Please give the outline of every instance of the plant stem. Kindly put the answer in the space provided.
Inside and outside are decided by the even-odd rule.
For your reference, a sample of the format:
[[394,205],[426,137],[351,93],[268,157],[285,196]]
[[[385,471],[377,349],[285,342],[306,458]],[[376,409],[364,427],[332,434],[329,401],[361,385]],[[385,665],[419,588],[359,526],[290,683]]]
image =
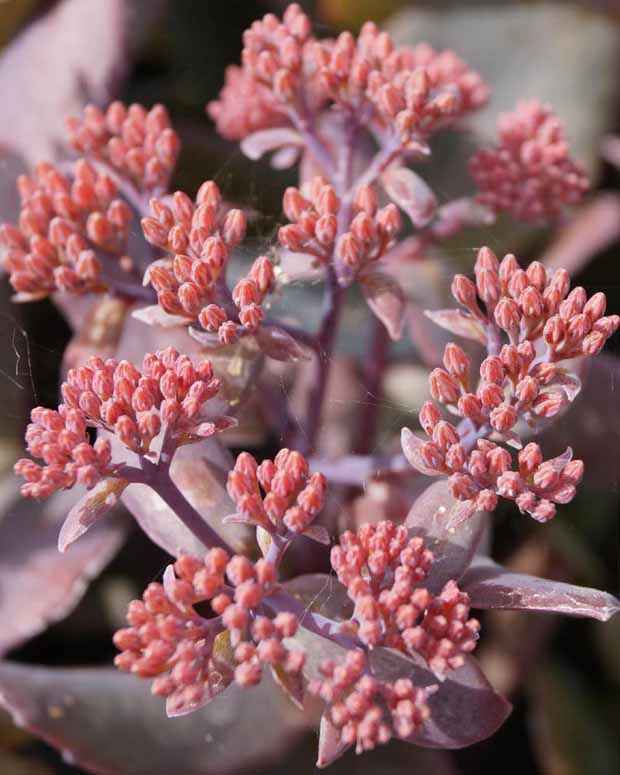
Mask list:
[[274,612],[290,612],[297,616],[300,626],[309,631],[326,638],[348,649],[359,647],[364,648],[363,644],[351,635],[343,633],[341,623],[314,612],[296,598],[282,590],[281,590],[264,599],[263,603]]
[[364,365],[364,386],[365,394],[359,426],[359,431],[354,448],[356,453],[361,455],[369,453],[373,446],[377,430],[379,411],[379,405],[381,397],[382,380],[386,365],[389,345],[389,337],[384,324],[373,315],[371,322],[372,329],[369,346],[367,350]]
[[131,466],[125,466],[119,470],[118,475],[126,479],[131,483],[145,484],[153,489],[172,510],[177,517],[192,533],[196,538],[208,548],[221,547],[230,554],[235,554],[232,549],[204,519],[185,497],[170,476],[170,462],[166,455],[166,459],[161,459],[159,463],[155,464],[143,457],[141,459],[142,469]]
[[316,338],[317,342],[317,356],[315,362],[315,375],[307,403],[305,435],[299,441],[298,448],[306,455],[311,454],[315,449],[319,431],[322,411],[330,368],[330,364],[338,330],[338,325],[340,320],[345,290],[339,286],[333,269],[330,265],[327,271],[326,291],[324,299],[324,311],[321,326]]

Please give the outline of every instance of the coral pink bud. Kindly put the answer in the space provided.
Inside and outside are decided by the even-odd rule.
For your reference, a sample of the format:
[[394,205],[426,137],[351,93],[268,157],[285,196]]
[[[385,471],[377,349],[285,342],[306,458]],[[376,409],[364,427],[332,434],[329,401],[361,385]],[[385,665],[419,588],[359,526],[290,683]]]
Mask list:
[[150,243],[159,247],[164,248],[167,246],[168,240],[168,231],[170,230],[158,222],[155,218],[147,217],[141,219],[141,226],[146,240]]
[[505,376],[504,368],[499,357],[495,356],[488,356],[482,363],[480,367],[480,375],[485,381],[495,383],[499,385],[503,384]]
[[518,328],[520,321],[519,309],[517,305],[512,299],[502,298],[495,307],[494,316],[495,321],[504,331],[512,331]]
[[389,237],[393,236],[401,229],[401,218],[398,210],[394,204],[389,204],[377,212],[376,217],[377,226]]
[[517,413],[513,406],[502,404],[491,411],[490,416],[490,421],[493,428],[500,432],[505,432],[511,429],[516,424],[517,418]]
[[246,231],[247,225],[245,214],[240,209],[232,209],[226,214],[222,227],[222,236],[227,246],[233,246],[237,245],[244,239]]
[[542,452],[538,444],[532,442],[528,444],[520,451],[518,456],[519,466],[523,473],[530,474],[540,466],[543,460]]
[[453,296],[459,303],[468,308],[477,308],[477,298],[476,287],[470,279],[463,275],[457,274],[454,278],[452,283],[451,290]]
[[519,381],[515,389],[515,394],[520,401],[526,404],[530,403],[535,400],[539,392],[539,388],[538,381],[532,377],[528,376]]
[[352,269],[356,269],[360,265],[363,255],[363,248],[359,241],[351,232],[347,232],[340,237],[336,250],[337,255],[346,265]]
[[213,304],[209,304],[200,311],[198,318],[201,325],[205,330],[212,332],[217,332],[222,324],[224,324],[227,319],[226,313],[220,306]]
[[462,381],[468,376],[471,363],[470,359],[461,347],[453,343],[448,343],[444,349],[443,360],[444,366],[451,375]]
[[445,371],[441,369],[434,369],[429,376],[429,383],[431,395],[434,399],[443,403],[450,404],[456,403],[460,394],[459,387],[453,378]]
[[271,290],[275,280],[274,268],[272,263],[267,256],[258,256],[255,260],[250,270],[249,276],[254,282],[262,295]]
[[361,186],[356,193],[354,203],[355,207],[372,217],[375,215],[378,207],[378,201],[376,193],[371,186]]
[[537,318],[542,315],[544,307],[543,300],[540,294],[535,288],[530,286],[522,292],[519,298],[519,304],[525,316],[533,318]]
[[481,416],[482,405],[479,399],[473,393],[466,393],[461,396],[458,401],[458,410],[460,415],[464,417],[476,420]]
[[422,427],[427,434],[427,435],[432,436],[433,429],[437,423],[441,420],[441,413],[434,403],[430,401],[426,401],[422,407],[419,414],[419,420]]

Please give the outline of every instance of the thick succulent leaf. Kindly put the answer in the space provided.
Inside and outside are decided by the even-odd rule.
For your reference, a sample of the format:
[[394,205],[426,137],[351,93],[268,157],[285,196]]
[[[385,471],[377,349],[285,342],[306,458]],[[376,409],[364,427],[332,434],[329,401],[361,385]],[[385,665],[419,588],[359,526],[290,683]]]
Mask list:
[[[230,685],[235,666],[234,653],[231,643],[229,630],[224,630],[215,637],[213,645],[213,653],[219,661],[228,665],[231,670],[227,673],[220,673],[220,680],[212,682],[208,691],[204,692],[200,700],[188,699],[186,692],[182,689],[176,691],[167,697],[165,703],[166,715],[170,718],[176,718],[187,715],[201,709],[217,698]],[[165,590],[169,593],[169,585],[175,576],[173,566],[169,565],[164,573],[163,582]]]
[[602,354],[587,361],[582,390],[563,416],[561,422],[555,422],[542,432],[540,442],[544,449],[554,452],[572,445],[576,457],[585,461],[585,472],[581,487],[617,493],[620,476],[620,456],[610,454],[610,450],[616,450],[620,445],[620,423],[618,419],[617,387],[620,382],[620,358]]
[[107,478],[98,483],[92,490],[87,492],[71,509],[61,528],[58,540],[58,548],[60,552],[65,552],[72,543],[85,533],[100,519],[111,511],[118,503],[121,495],[129,483],[123,478]]
[[287,673],[281,665],[277,665],[272,668],[272,676],[275,682],[296,707],[303,711],[304,705],[304,690],[302,677],[298,674]]
[[97,0],[65,0],[28,26],[4,52],[0,61],[0,99],[4,109],[4,119],[0,128],[0,144],[19,154],[32,164],[44,159],[53,159],[66,138],[64,120],[68,113],[79,110],[86,99],[99,103],[107,101],[126,66],[127,56],[127,8],[124,0],[112,0],[102,3]]
[[78,669],[52,669],[5,663],[0,664],[0,702],[12,715],[15,723],[36,734],[61,751],[67,761],[97,775],[169,775],[175,773],[186,775],[225,775],[281,756],[296,738],[305,723],[303,717],[274,685],[270,677],[266,677],[258,687],[248,690],[233,686],[208,706],[183,718],[167,719],[162,700],[151,695],[147,683],[108,668]]
[[425,315],[436,324],[442,328],[458,336],[472,340],[484,345],[486,342],[486,338],[482,324],[475,318],[469,314],[459,309],[445,309],[441,310],[425,310]]
[[261,351],[274,360],[288,362],[296,362],[302,360],[308,360],[311,356],[310,351],[285,330],[277,326],[269,325],[262,325],[255,336]]
[[425,444],[425,440],[413,432],[409,428],[404,427],[401,432],[401,444],[405,457],[412,467],[421,473],[428,476],[442,476],[442,474],[424,463],[421,453],[421,447]]
[[20,498],[16,484],[12,478],[3,482],[1,501],[0,542],[0,616],[2,623],[0,634],[0,653],[6,653],[70,613],[83,596],[90,580],[98,574],[120,547],[125,537],[128,523],[119,517],[112,518],[97,526],[63,556],[57,549],[59,528],[77,495],[72,492],[59,493],[42,503]]
[[290,128],[280,127],[255,132],[243,139],[241,143],[241,150],[248,158],[255,161],[259,159],[266,153],[277,150],[285,146],[300,146],[304,144],[301,135],[296,131]]
[[352,603],[347,594],[346,588],[332,574],[315,573],[311,574],[305,574],[284,582],[283,586],[287,592],[303,603],[309,611],[320,614],[334,620],[339,621],[350,618],[352,613]]
[[[225,516],[234,512],[235,508],[226,491],[226,475],[234,463],[230,454],[216,438],[212,437],[194,444],[183,446],[175,453],[171,467],[171,477],[178,488],[211,527],[237,550],[242,550],[245,546],[244,536],[248,534],[239,525],[224,525],[222,521]],[[172,510],[150,487],[140,484],[132,484],[123,492],[122,500],[149,538],[175,557],[180,553],[203,554],[205,547],[176,516]]]
[[536,611],[591,618],[605,622],[620,611],[620,600],[610,594],[599,590],[537,577],[528,574],[514,572],[495,563],[491,559],[477,556],[462,578],[460,584],[461,588],[469,594],[472,607],[484,609],[503,609]]
[[583,270],[595,256],[620,238],[620,196],[614,192],[606,192],[599,195],[582,207],[562,230],[546,251],[542,260],[548,269],[564,268],[574,275]]
[[405,320],[406,302],[404,291],[395,279],[386,273],[377,271],[363,273],[359,279],[361,288],[365,298],[371,310],[385,326],[391,339],[395,341],[401,338]]
[[393,164],[381,175],[381,181],[386,193],[410,218],[414,226],[421,228],[428,224],[433,217],[437,207],[437,200],[433,191],[424,180],[411,169]]
[[191,319],[179,315],[175,315],[168,313],[161,307],[157,304],[143,307],[139,307],[132,312],[132,316],[134,319],[151,326],[160,326],[164,328],[174,328],[182,326],[187,326]]
[[339,758],[350,746],[342,742],[340,738],[340,732],[331,722],[325,713],[321,717],[319,729],[319,733],[318,752],[316,766],[321,769],[327,767]]
[[423,584],[436,594],[448,580],[461,578],[473,559],[484,532],[488,517],[485,512],[476,512],[468,519],[455,526],[451,518],[451,512],[460,505],[452,496],[446,479],[442,479],[429,485],[416,500],[407,517],[405,523],[413,535],[420,535],[434,555],[435,559],[429,575]]
[[[482,672],[475,658],[467,656],[463,667],[449,673],[445,680],[438,685],[438,690],[428,699],[432,717],[407,741],[420,746],[447,749],[458,749],[481,741],[494,734],[509,715],[512,707],[502,696],[495,692]],[[421,657],[411,658],[391,649],[377,648],[370,652],[370,664],[374,675],[380,679],[393,681],[400,677],[409,677],[418,687],[437,686],[437,678],[426,666]],[[304,676],[308,681],[320,677],[319,668],[321,661],[328,658],[338,660],[343,657],[346,649],[333,642],[309,632],[302,627],[291,641],[296,641],[305,647],[307,655]],[[325,729],[327,737],[323,754],[326,760],[340,752],[330,734],[331,730]]]

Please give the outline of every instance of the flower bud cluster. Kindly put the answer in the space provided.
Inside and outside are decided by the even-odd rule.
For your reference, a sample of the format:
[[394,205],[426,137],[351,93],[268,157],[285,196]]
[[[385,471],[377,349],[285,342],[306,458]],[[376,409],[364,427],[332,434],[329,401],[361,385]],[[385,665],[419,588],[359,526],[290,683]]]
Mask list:
[[108,175],[100,173],[83,159],[75,163],[73,178],[67,177],[51,164],[40,163],[32,176],[21,175],[17,182],[21,203],[18,226],[6,223],[0,227],[0,245],[8,249],[4,258],[4,266],[10,275],[10,282],[17,292],[25,297],[40,297],[57,290],[73,293],[81,293],[105,289],[104,267],[101,254],[112,257],[122,271],[131,271],[132,261],[125,254],[128,234],[133,215],[131,208],[124,200],[116,198],[117,190],[115,183]]
[[[478,253],[475,265],[475,283],[463,275],[456,275],[452,284],[452,294],[459,303],[466,307],[471,316],[487,325],[496,326],[506,334],[511,344],[517,345],[542,339],[547,348],[547,360],[553,362],[585,355],[597,355],[607,340],[620,327],[620,315],[604,316],[606,305],[605,294],[598,292],[588,299],[586,292],[581,286],[570,291],[570,279],[567,271],[561,268],[550,274],[540,262],[532,262],[526,270],[521,269],[513,254],[506,255],[500,263],[489,247],[482,247]],[[484,312],[479,304],[477,296],[484,304]]]
[[15,471],[27,479],[22,493],[29,497],[46,497],[56,490],[72,487],[76,482],[91,488],[103,477],[111,473],[109,444],[101,440],[90,446],[86,432],[87,426],[105,429],[113,433],[124,445],[137,454],[148,454],[151,443],[165,426],[168,437],[177,443],[211,435],[227,425],[228,418],[204,422],[203,412],[206,402],[218,392],[220,382],[213,375],[211,363],[207,360],[195,366],[189,358],[170,347],[163,351],[145,354],[141,372],[131,362],[91,357],[84,366],[69,370],[61,391],[64,402],[57,412],[39,407],[32,411],[32,421],[26,432],[27,449],[32,455],[43,460],[47,466],[41,468],[31,460],[19,460]]
[[478,187],[478,202],[498,212],[508,212],[519,221],[540,222],[558,217],[566,206],[579,202],[590,185],[584,168],[571,158],[562,123],[548,105],[544,105],[537,101],[524,101],[518,103],[515,111],[501,115],[498,121],[498,144],[492,148],[479,150],[470,161],[470,171]]
[[[183,554],[164,574],[163,584],[153,583],[146,590],[141,601],[132,601],[126,617],[130,626],[117,632],[113,642],[122,651],[115,659],[116,667],[153,680],[152,693],[167,697],[172,709],[195,705],[209,699],[234,679],[240,686],[251,686],[260,682],[263,664],[281,668],[289,674],[298,674],[304,665],[304,652],[286,648],[281,641],[294,635],[298,625],[297,618],[289,612],[279,613],[272,619],[257,613],[262,601],[273,590],[276,580],[276,567],[264,560],[253,563],[242,555],[229,556],[222,548],[213,548],[201,559]],[[208,602],[214,618],[204,618],[197,613],[195,606]]]
[[463,664],[465,655],[475,648],[480,626],[477,620],[469,618],[469,599],[452,580],[447,583],[439,596],[433,596],[422,584],[433,563],[433,555],[419,536],[409,539],[407,529],[386,520],[375,524],[365,524],[355,533],[347,531],[340,538],[340,544],[331,550],[331,564],[355,605],[353,617],[359,639],[370,648],[381,645],[411,654],[420,654],[439,677]]
[[207,181],[199,188],[195,203],[183,192],[178,191],[172,196],[170,205],[154,197],[150,203],[153,216],[142,219],[142,228],[147,241],[173,254],[173,258],[159,260],[150,265],[145,276],[145,281],[151,284],[157,293],[158,301],[165,312],[197,320],[206,331],[217,333],[221,343],[230,344],[244,333],[255,333],[265,316],[261,305],[266,295],[272,290],[275,278],[272,264],[266,256],[259,256],[254,262],[247,275],[239,280],[233,290],[231,299],[224,282],[227,263],[232,249],[244,239],[247,219],[241,210],[233,209],[223,212],[221,192],[213,181]]
[[325,660],[320,665],[321,678],[310,682],[308,690],[328,704],[327,718],[338,731],[341,744],[345,746],[355,745],[357,754],[373,749],[379,744],[386,744],[393,736],[404,740],[418,730],[431,714],[427,699],[438,689],[436,685],[423,688],[416,687],[409,678],[400,678],[393,682],[376,678],[370,674],[365,653],[361,649],[349,650],[341,661]]
[[546,462],[538,444],[528,443],[518,454],[518,471],[513,471],[513,454],[487,437],[492,435],[505,440],[519,439],[513,428],[521,418],[533,425],[536,418],[553,416],[569,401],[562,389],[560,370],[552,364],[543,364],[529,370],[532,354],[522,356],[527,341],[518,348],[506,344],[498,356],[488,356],[481,365],[477,393],[468,392],[469,359],[457,345],[447,344],[444,356],[445,369],[435,369],[430,376],[431,392],[435,400],[448,404],[464,421],[457,427],[444,420],[438,406],[431,401],[425,403],[420,412],[420,423],[430,440],[420,444],[413,461],[424,474],[448,475],[453,496],[464,503],[459,518],[466,518],[477,510],[494,511],[499,497],[514,500],[522,513],[527,513],[539,521],[546,521],[555,515],[555,504],[569,503],[583,474],[583,461],[571,459],[571,453]]
[[237,508],[236,518],[262,527],[271,532],[302,534],[309,528],[324,505],[326,497],[326,477],[320,473],[310,473],[308,463],[302,454],[285,448],[280,450],[273,461],[266,459],[259,466],[253,456],[246,452],[241,453],[228,477],[227,489]]
[[248,69],[231,64],[225,70],[225,82],[218,99],[207,103],[207,113],[215,123],[218,133],[225,138],[232,141],[238,141],[257,131],[288,124],[288,119],[284,110],[269,88],[255,78]]
[[488,98],[488,88],[478,73],[472,70],[452,51],[437,52],[425,42],[414,47],[396,47],[390,35],[379,30],[373,22],[367,22],[363,27],[357,40],[348,32],[344,32],[335,40],[328,40],[316,44],[314,57],[320,67],[321,84],[333,102],[358,110],[369,103],[374,109],[374,116],[383,127],[392,128],[403,144],[416,146],[418,141],[445,125],[482,106]]
[[57,491],[71,488],[77,483],[92,489],[102,478],[114,474],[111,462],[111,446],[108,440],[98,439],[94,444],[90,443],[87,432],[87,419],[80,410],[61,403],[57,411],[40,407],[33,408],[30,422],[25,435],[27,450],[32,456],[43,461],[43,466],[26,457],[15,462],[14,472],[26,480],[21,489],[22,496],[29,498],[47,498]]
[[317,263],[328,263],[335,251],[336,258],[352,271],[357,272],[364,266],[379,259],[394,243],[395,237],[401,226],[400,213],[393,203],[379,209],[377,194],[371,186],[361,186],[357,192],[353,204],[353,217],[348,231],[337,237],[340,202],[333,188],[319,176],[303,185],[300,189],[289,187],[284,194],[283,203],[284,213],[291,223],[280,228],[278,238],[281,245],[289,250],[308,253],[314,256]]
[[149,110],[137,103],[127,106],[121,102],[117,101],[110,104],[105,112],[93,104],[86,106],[81,117],[70,117],[66,123],[71,145],[80,153],[100,159],[134,183],[138,189],[148,191],[165,190],[176,163],[180,149],[180,139],[172,128],[167,110],[162,104],[156,104]]
[[259,129],[290,124],[290,111],[318,113],[331,104],[337,104],[364,117],[366,123],[370,120],[378,130],[392,129],[400,143],[414,147],[435,130],[482,106],[488,98],[488,88],[481,78],[451,51],[437,52],[425,43],[413,47],[396,47],[390,35],[369,22],[364,25],[358,39],[348,32],[341,33],[337,39],[318,40],[312,36],[311,22],[296,3],[287,8],[281,22],[271,13],[245,31],[242,67],[228,70],[226,83],[218,100],[209,104],[207,109],[223,135],[232,139],[240,139]]

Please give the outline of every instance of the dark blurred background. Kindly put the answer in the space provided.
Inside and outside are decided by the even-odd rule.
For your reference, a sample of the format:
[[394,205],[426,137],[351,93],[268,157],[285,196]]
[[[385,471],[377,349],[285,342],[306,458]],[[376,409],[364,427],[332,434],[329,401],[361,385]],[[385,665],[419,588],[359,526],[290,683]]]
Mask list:
[[[294,182],[293,171],[277,172],[244,159],[237,147],[218,138],[204,112],[205,103],[217,95],[227,65],[239,61],[242,32],[255,18],[285,5],[274,1],[127,0],[119,4],[128,14],[123,43],[107,40],[105,11],[53,30],[69,48],[82,50],[44,71],[31,49],[22,54],[24,35],[61,3],[26,0],[0,0],[0,102],[3,108],[0,130],[0,217],[14,215],[13,175],[42,156],[57,154],[62,135],[59,118],[91,93],[168,106],[184,144],[174,187],[193,192],[204,178],[215,178],[229,198],[263,214],[254,228],[258,239],[271,233],[279,218],[282,188]],[[344,28],[356,29],[368,18],[389,26],[401,43],[425,39],[436,45],[452,46],[492,82],[493,100],[475,126],[476,138],[490,135],[497,111],[511,106],[518,95],[550,100],[565,123],[577,156],[585,161],[595,180],[591,198],[619,191],[620,171],[604,157],[604,139],[620,130],[620,4],[613,2],[404,2],[400,0],[319,0],[301,4],[313,14],[319,34],[331,35]],[[612,775],[620,770],[618,734],[620,718],[620,616],[606,624],[532,615],[498,613],[484,617],[481,657],[491,681],[511,694],[516,711],[494,738],[443,760],[446,774],[487,775],[508,769],[535,775]],[[537,529],[510,511],[497,516],[496,556],[525,571],[618,592],[618,459],[620,452],[618,337],[582,404],[572,410],[554,443],[565,434],[596,476],[550,527]],[[61,356],[70,336],[69,328],[50,301],[19,307],[10,304],[8,284],[3,280],[0,320],[0,465],[7,472],[20,446],[25,420],[32,402],[55,405]],[[50,665],[107,664],[114,657],[111,635],[120,618],[124,602],[159,574],[167,559],[137,532],[88,592],[77,611],[9,656],[14,660]],[[82,772],[62,762],[57,753],[20,730],[3,713],[0,717],[0,772],[10,775]],[[611,224],[609,240],[580,264],[574,283],[607,292],[611,311],[620,312],[620,247]],[[335,775],[406,772],[438,766],[430,760],[413,759],[410,747],[393,743],[385,749],[359,758],[349,753],[329,770]],[[431,176],[442,199],[467,191],[470,184],[457,157],[470,142],[448,138],[440,140]],[[531,260],[548,250],[557,235],[550,231],[518,229],[500,222],[485,239],[500,252],[505,248]],[[316,738],[308,733],[277,765],[251,770],[258,773],[313,772]],[[446,262],[468,270],[479,235],[470,235],[447,247]]]

